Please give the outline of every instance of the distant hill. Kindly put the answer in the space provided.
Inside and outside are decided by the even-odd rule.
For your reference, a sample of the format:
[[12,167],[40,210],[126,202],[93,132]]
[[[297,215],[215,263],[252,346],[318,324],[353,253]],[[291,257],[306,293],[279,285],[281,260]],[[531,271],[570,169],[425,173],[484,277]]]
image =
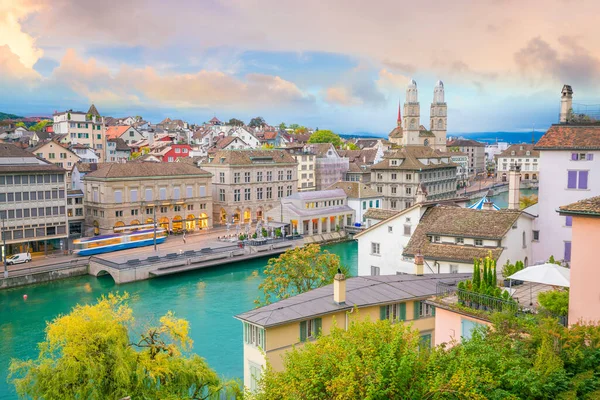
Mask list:
[[12,114],[0,112],[0,121],[7,119],[18,119],[23,118],[23,117]]

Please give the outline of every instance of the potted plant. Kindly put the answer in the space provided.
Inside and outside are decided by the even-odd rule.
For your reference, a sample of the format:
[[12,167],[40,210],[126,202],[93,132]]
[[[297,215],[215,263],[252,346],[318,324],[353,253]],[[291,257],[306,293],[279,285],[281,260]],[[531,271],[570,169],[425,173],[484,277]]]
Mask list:
[[[501,272],[504,279],[503,282],[503,286],[505,287],[509,287],[510,285],[510,279],[507,278],[512,275],[516,272],[517,272],[516,269],[515,265],[510,263],[510,260],[507,260],[503,267]],[[514,280],[513,283],[515,282]]]
[[256,232],[252,235],[253,240],[254,239],[257,239],[258,236]]

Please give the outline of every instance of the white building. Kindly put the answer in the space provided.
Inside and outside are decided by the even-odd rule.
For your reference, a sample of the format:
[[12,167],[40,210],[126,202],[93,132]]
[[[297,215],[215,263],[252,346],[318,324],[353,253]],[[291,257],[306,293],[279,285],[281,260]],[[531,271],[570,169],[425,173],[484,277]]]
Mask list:
[[537,181],[539,178],[539,158],[540,152],[534,149],[534,144],[516,144],[509,147],[496,157],[496,169],[498,177],[505,181],[507,180],[509,170],[511,165],[519,165],[521,168],[521,181]]
[[234,127],[229,131],[229,135],[241,138],[244,142],[252,148],[257,149],[261,147],[262,145],[259,139],[252,133],[244,127]]
[[469,175],[469,157],[466,153],[458,152],[450,152],[450,161],[457,165],[457,180],[464,181],[468,179]]
[[520,260],[527,264],[531,259],[531,233],[534,216],[518,210],[476,210],[454,206],[446,206],[429,203],[414,205],[356,235],[358,242],[358,275],[385,275],[414,272],[414,256],[420,252],[425,260],[424,273],[468,273],[472,271],[474,258],[483,258],[491,253],[500,269],[507,259],[513,262]]
[[366,226],[366,212],[370,209],[381,209],[383,206],[383,195],[379,194],[368,185],[360,182],[350,181],[340,181],[329,187],[327,190],[340,189],[344,191],[347,197],[348,202],[348,206],[354,210],[356,214],[356,221]]
[[486,144],[485,147],[485,151],[486,161],[489,162],[494,162],[495,160],[495,156],[501,153],[509,147],[507,146],[509,146],[507,142],[495,142],[497,143],[490,144]]
[[[584,125],[569,121],[564,123],[551,126],[534,147],[540,152],[539,166],[544,173],[540,175],[539,184],[539,194],[538,211],[539,215],[533,235],[535,240],[534,247],[534,260],[538,262],[547,260],[552,254],[557,260],[571,261],[571,217],[559,215],[556,211],[561,205],[570,204],[588,198],[600,195],[600,125]],[[571,88],[566,85],[563,89],[563,99],[572,95]],[[570,103],[562,108],[571,109]]]

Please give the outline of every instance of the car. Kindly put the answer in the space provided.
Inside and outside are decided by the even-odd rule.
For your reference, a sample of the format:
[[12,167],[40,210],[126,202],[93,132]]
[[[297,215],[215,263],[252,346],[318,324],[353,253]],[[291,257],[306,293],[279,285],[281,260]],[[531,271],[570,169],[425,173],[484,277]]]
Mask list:
[[6,258],[6,264],[8,265],[12,265],[16,264],[23,263],[31,262],[31,257],[30,253],[18,253],[10,256]]

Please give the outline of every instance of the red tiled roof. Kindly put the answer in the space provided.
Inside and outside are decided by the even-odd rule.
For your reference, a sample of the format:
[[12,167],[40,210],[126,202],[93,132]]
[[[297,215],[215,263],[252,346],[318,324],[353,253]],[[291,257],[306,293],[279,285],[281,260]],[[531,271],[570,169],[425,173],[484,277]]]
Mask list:
[[106,131],[106,138],[109,139],[117,138],[122,136],[130,127],[129,125],[120,125],[118,126],[110,126]]
[[537,143],[534,148],[537,150],[549,149],[562,150],[600,150],[600,125],[583,125],[579,126],[567,125],[552,125]]
[[559,211],[561,215],[564,214],[589,215],[592,216],[600,216],[600,196],[590,198],[586,199],[567,205],[559,207]]

